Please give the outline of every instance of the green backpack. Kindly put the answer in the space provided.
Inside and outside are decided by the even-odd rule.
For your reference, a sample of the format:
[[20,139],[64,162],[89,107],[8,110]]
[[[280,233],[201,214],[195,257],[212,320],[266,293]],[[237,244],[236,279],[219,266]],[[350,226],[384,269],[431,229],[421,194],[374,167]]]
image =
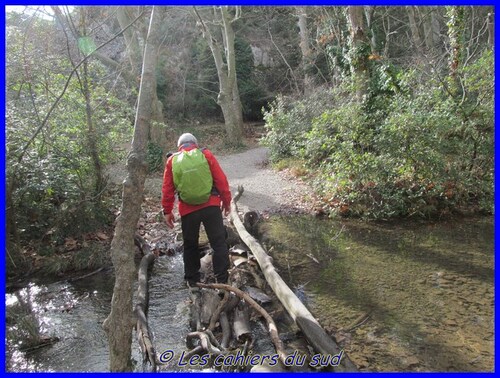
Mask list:
[[207,202],[210,197],[213,185],[213,180],[207,160],[201,149],[196,148],[188,151],[184,151],[174,154],[172,162],[172,167],[174,184],[180,199],[184,202],[191,205],[198,205]]

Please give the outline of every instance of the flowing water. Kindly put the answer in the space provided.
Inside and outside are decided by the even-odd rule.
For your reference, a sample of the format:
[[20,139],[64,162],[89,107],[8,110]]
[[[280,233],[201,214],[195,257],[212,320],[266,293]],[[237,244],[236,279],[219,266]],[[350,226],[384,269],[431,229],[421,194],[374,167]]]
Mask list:
[[[352,221],[338,222],[312,219],[308,217],[273,217],[265,224],[264,243],[269,247],[282,276],[296,291],[319,321],[337,340],[354,362],[364,371],[492,371],[494,358],[493,281],[493,221],[490,217],[437,223],[377,224]],[[112,274],[103,272],[82,280],[47,284],[33,283],[13,293],[6,293],[7,371],[108,371],[107,338],[101,326],[110,311],[113,280]],[[182,280],[182,256],[159,257],[154,265],[150,281],[150,303],[149,318],[158,354],[171,350],[177,357],[185,348],[185,336],[188,331],[188,295]],[[52,345],[26,352],[19,351],[29,342],[30,335],[38,332],[45,336],[59,338]],[[137,372],[142,370],[139,346],[134,339],[132,353]]]
[[[111,273],[100,273],[88,278],[71,283],[39,284],[31,284],[18,292],[6,295],[8,351],[6,365],[8,371],[53,372],[85,371],[96,372],[109,370],[109,355],[106,335],[102,327],[103,322],[109,314],[113,287],[113,278]],[[149,322],[154,335],[156,348],[159,354],[171,349],[176,355],[186,349],[184,338],[188,331],[188,293],[183,283],[183,264],[181,254],[172,257],[162,256],[157,259],[153,267],[150,282]],[[59,341],[50,346],[25,353],[18,351],[25,342],[33,321],[37,322],[44,335],[58,337]],[[142,371],[142,359],[138,343],[133,338],[132,355],[137,371]],[[26,307],[30,307],[31,312],[27,313]]]

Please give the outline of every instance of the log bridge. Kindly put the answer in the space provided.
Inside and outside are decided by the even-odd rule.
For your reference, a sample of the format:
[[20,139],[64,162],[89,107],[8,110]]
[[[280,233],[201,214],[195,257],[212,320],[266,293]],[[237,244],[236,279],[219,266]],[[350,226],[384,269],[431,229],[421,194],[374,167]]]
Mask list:
[[[202,259],[202,282],[190,290],[191,303],[190,308],[190,324],[192,331],[186,337],[187,350],[183,357],[186,362],[196,356],[205,356],[212,366],[224,371],[317,371],[356,372],[357,368],[347,355],[328,334],[280,276],[273,265],[272,259],[257,240],[247,230],[238,213],[237,202],[245,190],[240,186],[232,202],[230,220],[242,244],[235,244],[230,250],[232,266],[229,272],[229,284],[209,283],[214,282],[211,270],[211,254],[206,254]],[[136,238],[136,243],[144,253],[139,270],[139,284],[135,311],[137,318],[137,336],[143,355],[143,370],[149,364],[149,371],[163,370],[156,354],[147,320],[148,293],[147,284],[147,276],[149,268],[154,261],[155,256],[143,240]],[[297,345],[293,348],[284,345],[273,316],[283,314],[283,307],[309,344],[302,349],[310,362],[313,355],[332,361],[321,366],[303,363],[299,366],[291,362],[290,356],[297,353]],[[268,333],[276,354],[259,360],[263,356],[251,355],[254,344],[251,327],[251,319],[264,319]],[[273,290],[269,295],[264,291],[269,287]],[[244,359],[245,363],[233,363]],[[271,297],[276,297],[278,301],[273,301]]]

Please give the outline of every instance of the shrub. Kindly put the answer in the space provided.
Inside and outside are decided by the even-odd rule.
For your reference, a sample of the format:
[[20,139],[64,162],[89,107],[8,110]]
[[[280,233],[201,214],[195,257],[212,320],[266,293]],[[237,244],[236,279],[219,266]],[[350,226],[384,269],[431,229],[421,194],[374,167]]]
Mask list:
[[270,159],[274,161],[287,157],[298,156],[302,154],[306,144],[306,134],[312,129],[312,121],[315,117],[319,116],[333,105],[333,91],[326,89],[322,89],[317,91],[310,97],[297,101],[293,101],[282,96],[278,96],[275,101],[270,104],[269,110],[264,110],[264,119],[266,123],[267,135],[262,139],[262,143],[270,148]]
[[163,161],[163,157],[164,153],[161,147],[149,141],[147,148],[147,161],[149,174],[150,173],[162,171],[164,165]]
[[316,174],[312,184],[333,213],[372,218],[411,216],[427,217],[448,214],[454,211],[493,211],[493,55],[488,52],[461,72],[462,91],[458,93],[450,90],[453,83],[445,79],[421,82],[412,71],[397,76],[379,73],[373,83],[379,83],[380,89],[372,88],[362,103],[341,89],[330,92],[329,101],[313,96],[293,103],[279,97],[265,117],[268,134],[264,141],[271,149],[271,159],[303,159]]

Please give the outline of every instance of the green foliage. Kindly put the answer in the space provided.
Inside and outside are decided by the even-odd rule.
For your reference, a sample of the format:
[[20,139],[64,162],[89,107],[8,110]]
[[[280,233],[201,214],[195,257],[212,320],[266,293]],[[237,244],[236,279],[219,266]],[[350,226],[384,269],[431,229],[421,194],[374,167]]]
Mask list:
[[371,51],[371,47],[370,47],[369,43],[363,42],[365,43],[358,42],[357,44],[353,44],[350,37],[349,40],[351,45],[346,56],[347,62],[351,68],[351,73],[358,70],[362,70],[366,69],[367,58]]
[[157,172],[163,170],[163,159],[164,155],[163,151],[161,147],[149,141],[147,148],[147,159],[148,169],[149,173]]
[[322,112],[333,104],[333,99],[332,92],[327,90],[318,90],[308,98],[294,102],[291,101],[282,96],[278,96],[276,100],[269,105],[269,110],[263,110],[266,123],[267,135],[261,140],[262,144],[270,147],[271,154],[270,159],[274,161],[284,158],[294,156],[300,156],[306,145],[306,133],[311,130],[311,123],[314,118],[322,114]]
[[[91,218],[82,218],[85,214],[83,202],[95,200],[94,185],[96,172],[90,152],[84,101],[73,82],[60,106],[61,111],[54,112],[51,121],[32,145],[19,163],[15,163],[18,155],[37,124],[37,117],[33,114],[26,114],[27,105],[22,102],[9,102],[9,109],[7,117],[7,159],[9,163],[7,174],[9,182],[15,181],[13,197],[17,215],[18,225],[26,238],[38,237],[54,227],[65,227],[73,224],[60,220],[75,211],[79,211],[79,224],[95,225],[93,213],[87,213]],[[93,119],[96,129],[97,150],[102,164],[110,163],[118,160],[112,146],[122,141],[126,137],[130,138],[131,126],[127,116],[129,111],[128,107],[105,92],[103,88],[95,87],[92,96],[94,107]],[[40,93],[38,99],[40,107],[48,106],[53,100]]]
[[325,48],[325,55],[327,55],[330,72],[334,72],[334,70],[339,69],[343,76],[349,76],[350,74],[349,63],[347,59],[347,55],[345,49],[336,45],[332,44],[328,44]]
[[370,63],[370,79],[368,92],[363,103],[363,109],[365,113],[370,115],[369,120],[370,127],[375,127],[384,121],[388,115],[388,110],[394,99],[394,95],[403,91],[401,79],[401,71],[391,64],[387,62],[382,62],[374,61]]
[[486,51],[477,61],[462,70],[460,78],[464,89],[461,97],[455,97],[454,93],[447,90],[447,81],[431,80],[424,82],[414,72],[398,73],[391,67],[380,65],[373,75],[369,95],[361,102],[344,90],[331,91],[329,103],[315,108],[319,101],[313,97],[294,102],[279,98],[265,115],[268,132],[264,142],[271,148],[271,159],[276,160],[304,159],[316,173],[313,184],[333,213],[371,218],[383,218],[407,216],[431,217],[444,215],[456,211],[493,211],[493,54]]
[[[8,204],[13,209],[21,245],[37,243],[47,244],[59,242],[69,235],[75,235],[97,229],[112,221],[106,205],[108,199],[106,191],[96,193],[95,185],[97,172],[94,159],[97,155],[102,166],[118,159],[114,146],[131,139],[133,110],[109,91],[104,79],[108,74],[104,68],[95,61],[89,62],[90,107],[92,119],[92,129],[87,121],[86,104],[82,83],[82,72],[72,78],[58,104],[43,127],[41,123],[57,97],[63,90],[72,67],[67,58],[49,49],[54,45],[40,42],[45,35],[33,35],[27,39],[15,28],[11,28],[7,58],[12,64],[9,68],[6,118],[7,184],[12,191],[12,201]],[[19,62],[24,62],[27,71],[19,70]],[[38,127],[41,131],[32,139]],[[96,143],[92,150],[92,138]]]

